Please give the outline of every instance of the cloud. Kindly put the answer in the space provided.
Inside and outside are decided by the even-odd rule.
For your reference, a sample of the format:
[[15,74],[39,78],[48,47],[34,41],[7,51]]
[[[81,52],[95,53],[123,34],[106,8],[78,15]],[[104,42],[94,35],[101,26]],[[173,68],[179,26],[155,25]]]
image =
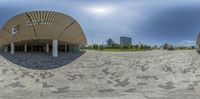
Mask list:
[[179,6],[171,8],[166,8],[162,10],[146,15],[148,18],[141,24],[140,25],[138,29],[137,29],[140,36],[145,36],[147,40],[148,39],[155,40],[159,41],[162,40],[165,42],[177,42],[184,39],[194,40],[200,30],[200,21],[199,19],[200,15],[199,10],[200,12],[200,7],[198,6],[194,6],[194,5],[192,6]]
[[183,40],[182,43],[188,43],[193,44],[197,42],[195,41],[187,40]]
[[[119,36],[129,36],[133,38],[133,42],[143,42],[147,44],[154,44],[163,43],[167,42],[176,44],[184,40],[194,41],[197,35],[200,30],[200,12],[200,6],[199,1],[191,0],[163,0],[165,1],[157,0],[128,0],[124,1],[120,0],[83,0],[85,1],[77,0],[28,0],[6,0],[4,1],[0,0],[0,10],[1,14],[0,19],[0,24],[1,26],[10,18],[15,15],[26,11],[37,10],[49,10],[61,12],[71,16],[77,20],[81,25],[85,33],[89,43],[93,42],[100,43],[105,42],[107,38],[112,38],[116,41],[119,41]],[[98,12],[98,14],[88,13],[88,8],[94,12]],[[106,14],[105,16],[97,17],[99,15]],[[110,11],[106,11],[109,7]]]
[[133,31],[130,27],[126,26],[121,26],[123,27],[119,30],[119,34],[121,34],[121,36],[126,36],[133,37],[134,35]]
[[178,46],[189,46],[187,47],[191,46],[195,46],[196,45],[196,41],[187,40],[183,40],[176,44]]

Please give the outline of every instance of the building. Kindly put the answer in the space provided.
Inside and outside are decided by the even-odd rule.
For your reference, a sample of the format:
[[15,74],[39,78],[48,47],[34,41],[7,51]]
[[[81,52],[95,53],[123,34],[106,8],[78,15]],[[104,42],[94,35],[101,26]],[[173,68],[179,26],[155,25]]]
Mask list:
[[115,43],[110,37],[107,41],[107,46],[109,47],[115,44]]
[[57,57],[59,51],[72,52],[79,52],[79,47],[82,45],[86,45],[87,43],[86,38],[83,31],[81,27],[77,21],[71,17],[62,13],[50,11],[32,11],[30,12],[26,12],[15,16],[6,22],[2,29],[0,29],[0,43],[4,48],[7,53],[8,50],[12,54],[14,54],[16,50],[17,51],[31,52],[34,51],[40,51],[49,53],[51,51],[53,57]]
[[196,43],[199,48],[199,53],[200,51],[200,31],[199,34],[198,34]]
[[132,39],[129,37],[120,37],[120,45],[127,47],[132,44]]
[[196,46],[197,44],[196,49],[198,49],[199,54],[200,52],[200,31],[197,37],[196,44]]

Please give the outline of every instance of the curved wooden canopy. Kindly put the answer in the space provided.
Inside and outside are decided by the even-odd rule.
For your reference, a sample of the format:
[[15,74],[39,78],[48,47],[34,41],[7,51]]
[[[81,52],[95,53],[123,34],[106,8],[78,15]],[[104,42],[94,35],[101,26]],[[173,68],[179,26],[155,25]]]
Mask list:
[[[56,39],[60,41],[72,44],[86,45],[87,43],[86,38],[82,29],[78,22],[71,17],[66,15],[62,13],[49,11],[33,11],[29,12],[26,12],[13,17],[9,20],[7,22],[0,31],[0,42],[2,45],[6,45],[11,43],[11,42],[15,43],[16,42],[26,41],[35,40],[41,40],[45,39],[49,40]],[[16,29],[17,33],[13,34],[12,31],[13,31],[13,27],[18,28]]]

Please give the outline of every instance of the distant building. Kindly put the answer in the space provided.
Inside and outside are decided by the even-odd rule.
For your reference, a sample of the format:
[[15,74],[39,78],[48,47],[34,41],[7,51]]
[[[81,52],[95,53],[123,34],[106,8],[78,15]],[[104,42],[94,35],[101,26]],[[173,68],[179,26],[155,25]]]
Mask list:
[[132,39],[129,37],[120,37],[120,45],[127,47],[132,44]]
[[109,47],[115,44],[115,43],[110,37],[107,41],[107,46]]

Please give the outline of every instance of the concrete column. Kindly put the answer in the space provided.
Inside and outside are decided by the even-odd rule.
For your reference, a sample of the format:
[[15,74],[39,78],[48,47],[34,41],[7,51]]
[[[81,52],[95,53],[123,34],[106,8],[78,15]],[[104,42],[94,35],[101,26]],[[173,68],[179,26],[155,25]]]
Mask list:
[[27,44],[25,44],[24,47],[24,52],[27,52]]
[[8,52],[8,46],[5,46],[4,49],[5,52]]
[[15,52],[15,47],[14,43],[11,43],[11,54],[14,54]]
[[54,57],[58,57],[58,40],[57,39],[53,39],[52,42],[52,56]]
[[46,53],[49,53],[49,44],[46,44]]

